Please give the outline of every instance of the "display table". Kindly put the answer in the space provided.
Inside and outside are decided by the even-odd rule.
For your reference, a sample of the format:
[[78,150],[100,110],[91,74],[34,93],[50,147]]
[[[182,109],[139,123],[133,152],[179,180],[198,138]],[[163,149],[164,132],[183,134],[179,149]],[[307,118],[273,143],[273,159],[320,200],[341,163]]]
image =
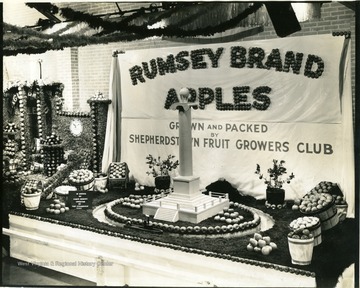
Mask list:
[[266,286],[283,287],[316,287],[315,277],[282,271],[280,269],[269,268],[223,259],[188,252],[115,237],[59,224],[41,221],[27,217],[9,214],[9,229],[3,229],[4,234],[10,236],[10,253],[11,257],[71,275],[94,282],[98,285],[160,286],[245,286],[262,287]]

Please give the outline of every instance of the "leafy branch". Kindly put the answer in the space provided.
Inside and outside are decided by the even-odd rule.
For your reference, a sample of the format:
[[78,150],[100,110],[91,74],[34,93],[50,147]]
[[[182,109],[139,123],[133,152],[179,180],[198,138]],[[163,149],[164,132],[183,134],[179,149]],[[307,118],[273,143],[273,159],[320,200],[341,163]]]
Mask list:
[[255,174],[259,175],[259,180],[264,179],[264,183],[270,188],[282,188],[282,187],[285,181],[288,185],[295,176],[292,172],[285,180],[284,178],[284,174],[287,174],[287,170],[284,166],[285,162],[284,160],[279,161],[274,159],[273,162],[273,167],[268,169],[267,171],[269,176],[265,177],[261,172],[261,168],[259,164],[255,164],[257,165],[256,169]]
[[146,158],[147,159],[146,164],[150,165],[149,166],[150,171],[146,172],[148,175],[152,175],[154,177],[162,175],[169,175],[169,172],[176,169],[179,165],[179,161],[178,160],[174,160],[175,156],[173,155],[168,155],[168,157],[164,160],[162,160],[160,156],[157,158],[153,157],[150,153]]

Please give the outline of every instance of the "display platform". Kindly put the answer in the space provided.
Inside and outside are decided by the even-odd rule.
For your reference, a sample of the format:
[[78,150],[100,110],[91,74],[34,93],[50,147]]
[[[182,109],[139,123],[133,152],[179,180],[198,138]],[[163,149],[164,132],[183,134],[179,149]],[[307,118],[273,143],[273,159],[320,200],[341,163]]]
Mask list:
[[191,286],[282,287],[333,287],[345,268],[355,263],[356,239],[355,234],[356,220],[348,218],[332,229],[323,233],[323,243],[315,248],[312,263],[306,266],[291,265],[291,258],[288,250],[286,236],[282,232],[298,214],[288,208],[278,210],[266,209],[263,201],[253,201],[251,206],[270,214],[275,220],[275,225],[263,234],[269,235],[277,244],[279,249],[269,255],[264,255],[245,250],[250,237],[193,238],[183,235],[151,234],[125,227],[113,227],[97,221],[92,215],[93,208],[133,192],[110,191],[104,194],[98,193],[94,196],[92,209],[71,210],[59,215],[45,213],[51,200],[42,200],[39,210],[27,211],[21,207],[15,207],[9,214],[9,227],[3,229],[3,233],[10,236],[10,255],[15,258],[94,282],[98,285],[163,286]]
[[[11,239],[11,248],[10,253],[12,257],[94,282],[98,285],[160,286],[239,286],[256,287],[265,286],[284,287],[297,286],[300,282],[302,287],[315,287],[315,278],[308,275],[301,275],[300,273],[280,271],[280,265],[277,270],[267,268],[257,263],[255,274],[253,265],[210,256],[194,254],[189,251],[181,251],[168,247],[163,247],[115,237],[85,230],[37,220],[16,215],[10,215],[10,229],[3,230]],[[260,275],[267,275],[261,278]]]

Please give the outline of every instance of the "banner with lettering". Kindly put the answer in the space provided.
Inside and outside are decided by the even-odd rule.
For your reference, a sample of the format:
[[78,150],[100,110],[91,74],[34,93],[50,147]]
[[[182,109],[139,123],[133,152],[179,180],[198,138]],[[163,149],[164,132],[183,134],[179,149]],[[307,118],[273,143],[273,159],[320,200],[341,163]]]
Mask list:
[[153,185],[154,179],[146,174],[148,170],[145,157],[149,154],[166,158],[170,153],[178,157],[178,112],[170,109],[171,104],[178,101],[179,90],[186,86],[191,92],[190,102],[199,102],[199,108],[192,111],[193,123],[193,156],[194,174],[200,176],[201,188],[223,177],[232,184],[242,193],[264,199],[266,187],[254,172],[258,163],[264,172],[272,166],[272,159],[285,160],[288,171],[295,174],[294,182],[285,186],[287,199],[301,196],[321,181],[332,181],[340,184],[351,179],[343,174],[349,172],[344,156],[344,119],[343,111],[344,99],[351,98],[351,92],[344,89],[344,81],[350,81],[341,70],[344,60],[344,38],[327,35],[319,35],[254,41],[245,41],[217,44],[159,48],[129,51],[118,56],[121,75],[122,115],[121,160],[128,163],[132,176],[143,185]]

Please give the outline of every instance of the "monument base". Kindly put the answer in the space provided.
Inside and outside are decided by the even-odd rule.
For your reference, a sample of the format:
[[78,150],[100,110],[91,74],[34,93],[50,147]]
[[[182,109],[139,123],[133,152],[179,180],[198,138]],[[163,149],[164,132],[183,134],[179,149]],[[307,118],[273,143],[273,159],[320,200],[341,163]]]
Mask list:
[[189,176],[180,176],[174,178],[174,192],[163,198],[148,202],[143,204],[143,213],[149,215],[153,215],[155,219],[171,222],[184,221],[196,224],[206,219],[215,215],[229,205],[228,194],[222,193],[212,193],[212,196],[203,195],[199,189],[199,177]]

